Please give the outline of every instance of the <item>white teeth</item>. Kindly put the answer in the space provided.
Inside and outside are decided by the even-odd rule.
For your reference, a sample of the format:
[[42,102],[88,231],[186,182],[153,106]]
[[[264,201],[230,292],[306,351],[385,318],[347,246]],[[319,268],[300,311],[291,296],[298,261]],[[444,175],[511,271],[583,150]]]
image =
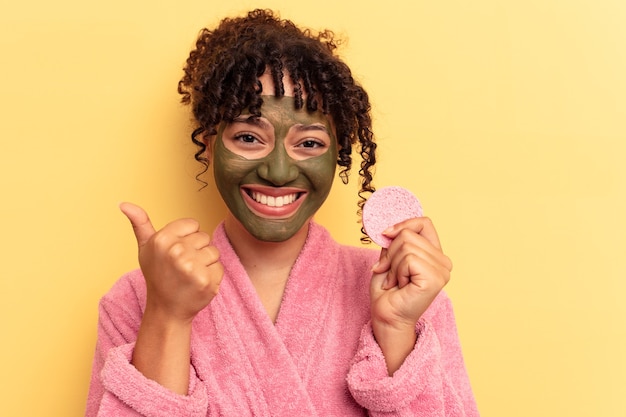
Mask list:
[[252,192],[252,197],[256,202],[272,207],[281,207],[293,203],[297,198],[297,194],[290,194],[282,196],[275,197],[266,195],[258,192]]

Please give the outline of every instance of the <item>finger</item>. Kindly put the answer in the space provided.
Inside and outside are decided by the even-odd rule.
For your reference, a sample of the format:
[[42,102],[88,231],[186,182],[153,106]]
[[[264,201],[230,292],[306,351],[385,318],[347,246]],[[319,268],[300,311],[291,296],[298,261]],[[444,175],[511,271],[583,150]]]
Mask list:
[[155,232],[155,230],[145,210],[138,206],[130,203],[125,202],[120,204],[119,208],[129,220],[131,224],[139,247],[143,246]]
[[428,272],[432,273],[435,268],[434,266],[425,260],[413,255],[407,255],[397,266],[394,272],[397,278],[399,288],[402,288],[412,282],[419,285],[420,277],[423,278]]
[[195,249],[199,250],[210,245],[211,240],[210,236],[206,233],[201,231],[197,231],[199,232],[192,233],[188,235],[183,238],[186,245]]
[[199,222],[197,220],[189,218],[183,218],[171,222],[164,227],[161,231],[164,235],[171,236],[175,236],[180,238],[188,236],[199,232],[200,226]]
[[219,262],[216,262],[210,265],[207,265],[203,272],[202,282],[204,282],[204,291],[210,294],[211,299],[218,293],[220,285],[223,279],[224,271],[223,265]]
[[395,286],[396,282],[394,281],[390,282],[388,278],[394,278],[390,277],[389,270],[391,266],[391,261],[388,250],[382,247],[379,259],[376,263],[372,268],[372,274],[373,272],[371,283],[372,291],[375,287],[376,290],[386,290]]
[[427,262],[427,260],[412,256],[407,256],[406,261],[399,266],[397,272],[403,278],[397,278],[404,283],[405,277],[409,280],[405,285],[411,283],[415,285],[423,290],[433,286],[439,289],[443,288],[450,280],[451,272],[448,268],[439,264]]
[[398,254],[391,259],[391,264],[387,273],[387,278],[385,282],[385,290],[396,286],[401,288],[407,285],[411,279],[411,275],[407,273],[407,264],[418,258],[410,253],[405,253],[403,254]]
[[418,217],[403,221],[385,230],[382,234],[391,239],[395,239],[402,230],[407,229],[411,230],[427,239],[432,245],[438,249],[442,249],[437,232],[430,218],[426,217]]
[[219,263],[219,257],[220,255],[218,249],[214,246],[206,246],[199,250],[202,254],[202,259],[205,266],[210,266],[214,264]]
[[370,282],[370,289],[372,293],[376,295],[380,295],[380,292],[388,289],[386,282],[387,273],[374,273]]
[[390,266],[390,262],[389,253],[387,249],[382,247],[379,259],[376,263],[372,268],[372,272],[376,273],[380,273],[384,272],[388,270]]
[[413,254],[418,257],[424,259],[430,263],[440,265],[450,270],[452,269],[452,263],[449,257],[444,254],[440,249],[433,246],[429,240],[409,229],[403,229],[391,243],[388,249],[392,266],[397,265],[397,260],[401,259],[406,254]]

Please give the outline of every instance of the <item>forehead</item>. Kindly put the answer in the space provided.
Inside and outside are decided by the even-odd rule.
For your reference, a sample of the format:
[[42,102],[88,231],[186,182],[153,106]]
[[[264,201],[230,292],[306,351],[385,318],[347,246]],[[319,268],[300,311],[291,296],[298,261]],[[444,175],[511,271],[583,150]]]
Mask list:
[[[263,127],[272,127],[275,129],[279,127],[290,127],[296,125],[308,126],[322,124],[334,138],[334,124],[330,115],[324,113],[320,110],[313,112],[306,111],[306,108],[296,108],[295,86],[290,77],[289,73],[285,73],[282,80],[283,84],[284,95],[278,97],[274,96],[275,86],[269,67],[258,79],[262,86],[261,98],[263,102],[259,110],[260,114],[260,118],[250,118],[250,113],[248,108],[242,109],[240,116],[235,118],[233,122],[253,124]],[[302,99],[306,100],[306,92],[302,91]]]
[[[321,124],[330,128],[331,125],[329,117],[320,111],[310,112],[304,108],[296,109],[294,97],[283,97],[269,96],[262,95],[263,103],[260,109],[261,117],[261,121],[266,121],[275,127],[280,126],[305,125]],[[242,122],[245,121],[252,123],[259,124],[259,122],[247,117],[248,112],[242,112],[243,117],[236,121]]]
[[[271,72],[268,68],[258,79],[262,86],[263,95],[273,95],[275,90],[275,84],[271,76]],[[284,96],[289,97],[295,97],[295,86],[290,77],[288,73],[285,73],[282,80],[283,82]],[[303,98],[306,98],[305,93],[303,93]]]

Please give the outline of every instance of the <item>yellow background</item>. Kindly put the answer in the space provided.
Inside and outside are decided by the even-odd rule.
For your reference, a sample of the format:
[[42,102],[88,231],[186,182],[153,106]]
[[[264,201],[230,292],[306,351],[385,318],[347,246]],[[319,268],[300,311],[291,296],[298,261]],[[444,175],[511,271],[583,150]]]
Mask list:
[[[626,290],[625,242],[626,228],[626,2],[620,0],[517,0],[360,2],[319,1],[112,1],[3,2],[0,8],[0,231],[1,235],[0,292],[0,416],[82,416],[95,340],[98,300],[121,274],[137,265],[132,232],[116,205],[126,199],[144,205],[158,226],[184,215],[198,218],[211,231],[224,212],[213,186],[198,192],[187,110],[178,104],[176,88],[183,63],[200,27],[255,6],[275,7],[285,16],[312,28],[330,27],[348,40],[341,52],[372,96],[380,152],[376,185],[401,185],[413,189],[436,224],[445,248],[456,264],[453,279],[447,289],[454,301],[467,365],[482,416],[619,417],[626,416]],[[355,187],[337,186],[318,218],[342,242],[358,244]]]

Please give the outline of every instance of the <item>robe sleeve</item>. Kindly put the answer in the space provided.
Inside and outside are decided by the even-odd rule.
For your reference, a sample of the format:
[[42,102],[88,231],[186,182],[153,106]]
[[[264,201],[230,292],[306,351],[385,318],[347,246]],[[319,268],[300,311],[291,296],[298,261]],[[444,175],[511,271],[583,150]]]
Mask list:
[[364,326],[358,349],[347,378],[350,391],[354,399],[362,406],[367,409],[372,417],[410,416],[431,417],[475,417],[479,416],[463,360],[451,303],[448,297],[442,292],[416,326],[417,340],[415,347],[398,370],[392,376],[388,376],[385,360],[381,350],[374,338],[370,322]]
[[163,417],[177,415],[203,417],[207,415],[208,400],[205,387],[196,375],[194,368],[190,365],[190,379],[188,395],[179,395],[147,378],[131,364],[131,358],[142,315],[139,298],[131,280],[122,278],[100,302],[99,309],[98,335],[94,359],[86,413],[86,417],[131,416]]

